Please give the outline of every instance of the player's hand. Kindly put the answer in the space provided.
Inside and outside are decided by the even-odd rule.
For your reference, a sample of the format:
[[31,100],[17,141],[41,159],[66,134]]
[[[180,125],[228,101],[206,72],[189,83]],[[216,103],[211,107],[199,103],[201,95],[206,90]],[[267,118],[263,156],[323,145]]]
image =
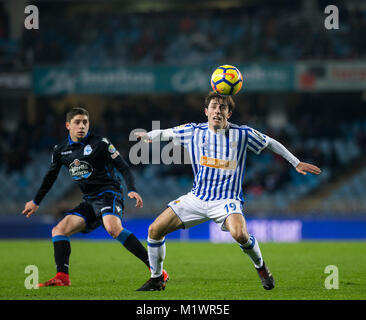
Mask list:
[[136,199],[136,207],[141,208],[143,207],[143,201],[140,195],[136,192],[129,192],[128,195],[129,198],[134,199],[132,198]]
[[38,206],[32,201],[30,201],[25,204],[25,208],[22,212],[22,214],[26,216],[26,218],[29,218],[32,214],[38,210],[39,206]]
[[296,168],[297,172],[302,173],[300,174],[306,175],[307,173],[308,172],[314,174],[319,174],[321,173],[321,169],[314,165],[308,163],[302,162],[300,162],[297,166]]
[[140,139],[147,143],[152,143],[152,142],[151,138],[150,140],[147,133],[145,132],[136,132],[134,133],[137,138],[142,138]]

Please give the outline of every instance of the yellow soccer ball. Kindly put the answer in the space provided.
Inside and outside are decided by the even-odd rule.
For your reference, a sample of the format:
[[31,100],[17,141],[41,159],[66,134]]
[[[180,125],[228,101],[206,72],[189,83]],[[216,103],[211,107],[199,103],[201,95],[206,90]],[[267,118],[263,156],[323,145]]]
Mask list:
[[233,95],[237,94],[240,90],[242,86],[243,81],[242,76],[239,70],[235,67],[231,65],[222,65],[217,68],[213,73],[211,77],[211,85],[214,91],[222,95]]

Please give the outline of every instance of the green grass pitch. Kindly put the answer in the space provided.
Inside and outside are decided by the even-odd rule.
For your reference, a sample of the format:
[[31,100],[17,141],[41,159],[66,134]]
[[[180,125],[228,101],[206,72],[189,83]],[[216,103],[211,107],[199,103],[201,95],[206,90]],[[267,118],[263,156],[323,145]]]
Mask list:
[[[164,266],[168,271],[171,279],[168,283],[165,292],[135,292],[149,277],[149,272],[145,266],[117,242],[109,241],[93,242],[89,241],[71,240],[72,250],[70,261],[70,269],[71,287],[54,287],[29,290],[25,288],[24,283],[27,276],[24,269],[29,265],[38,266],[40,283],[56,275],[53,257],[53,246],[51,241],[17,240],[14,241],[0,241],[0,275],[0,300],[116,300],[228,300],[366,300],[366,245],[361,242],[311,242],[289,243],[260,243],[261,249],[264,259],[271,270],[276,281],[276,288],[268,292],[262,288],[260,281],[251,261],[236,244],[215,244],[204,242],[181,242],[167,241],[167,254]],[[326,289],[324,284],[327,276],[324,269],[330,264],[338,267],[339,289]]]

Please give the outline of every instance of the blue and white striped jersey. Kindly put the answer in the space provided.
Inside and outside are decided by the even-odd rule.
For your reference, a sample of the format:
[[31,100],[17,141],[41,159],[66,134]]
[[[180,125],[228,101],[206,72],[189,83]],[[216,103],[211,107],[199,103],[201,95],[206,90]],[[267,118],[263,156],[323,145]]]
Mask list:
[[182,145],[188,150],[194,174],[194,182],[191,192],[200,199],[207,201],[225,199],[234,199],[244,201],[242,188],[247,152],[249,149],[258,155],[268,144],[268,138],[263,134],[245,125],[240,126],[235,124],[229,123],[228,127],[215,133],[208,128],[208,123],[189,123],[172,129],[174,135],[175,143],[179,142]]

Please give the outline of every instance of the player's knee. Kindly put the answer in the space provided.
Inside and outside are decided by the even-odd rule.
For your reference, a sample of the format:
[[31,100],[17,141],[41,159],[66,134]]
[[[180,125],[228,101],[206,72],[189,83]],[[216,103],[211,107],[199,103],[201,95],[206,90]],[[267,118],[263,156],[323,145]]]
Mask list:
[[120,233],[121,232],[118,232],[114,230],[109,230],[108,232],[112,238],[116,239]]
[[161,234],[157,225],[153,223],[153,224],[150,225],[148,229],[148,234],[149,238],[157,240],[160,240],[164,235]]
[[112,236],[115,240],[118,237],[122,230],[121,228],[110,226],[111,227],[106,227],[106,231],[110,234],[111,238]]
[[52,237],[59,235],[64,235],[66,236],[65,230],[61,227],[58,225],[56,225],[56,226],[52,228]]

